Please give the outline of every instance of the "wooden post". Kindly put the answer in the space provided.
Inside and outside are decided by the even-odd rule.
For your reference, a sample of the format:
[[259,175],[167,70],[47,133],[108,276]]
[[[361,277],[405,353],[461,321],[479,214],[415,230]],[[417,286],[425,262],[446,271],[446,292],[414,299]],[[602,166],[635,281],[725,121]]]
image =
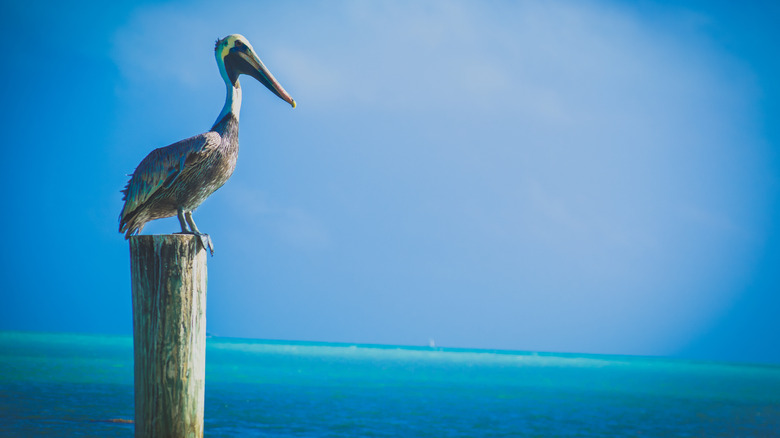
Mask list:
[[205,377],[207,254],[194,235],[141,235],[130,237],[134,346],[135,403],[135,437],[190,437],[201,438],[203,434]]

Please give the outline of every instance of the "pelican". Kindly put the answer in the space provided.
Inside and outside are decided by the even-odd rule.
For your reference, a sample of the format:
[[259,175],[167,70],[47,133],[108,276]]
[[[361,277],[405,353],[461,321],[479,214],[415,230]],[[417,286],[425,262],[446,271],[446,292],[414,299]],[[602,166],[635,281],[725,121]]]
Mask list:
[[142,230],[146,223],[156,219],[177,216],[181,227],[181,233],[197,235],[203,246],[213,255],[213,245],[208,235],[199,231],[192,217],[192,212],[209,196],[223,185],[232,175],[237,161],[239,116],[242,97],[239,75],[246,74],[256,79],[277,96],[295,108],[296,103],[263,64],[247,39],[241,35],[233,34],[217,41],[215,47],[215,57],[227,90],[225,103],[214,124],[208,132],[154,150],[145,157],[130,176],[130,180],[122,191],[124,204],[119,217],[119,233],[125,233],[126,239]]

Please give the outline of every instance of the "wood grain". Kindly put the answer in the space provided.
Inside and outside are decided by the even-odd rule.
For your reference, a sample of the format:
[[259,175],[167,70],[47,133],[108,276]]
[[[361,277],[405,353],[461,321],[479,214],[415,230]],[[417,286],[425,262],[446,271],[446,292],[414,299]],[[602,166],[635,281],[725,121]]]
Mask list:
[[203,428],[205,376],[207,254],[194,235],[142,235],[130,237],[134,346],[135,400],[135,437],[203,437]]

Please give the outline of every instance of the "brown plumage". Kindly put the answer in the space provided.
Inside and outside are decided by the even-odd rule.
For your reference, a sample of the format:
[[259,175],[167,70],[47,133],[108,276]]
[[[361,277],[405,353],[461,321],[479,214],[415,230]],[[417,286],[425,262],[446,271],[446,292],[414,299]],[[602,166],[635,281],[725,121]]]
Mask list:
[[225,106],[210,131],[155,150],[145,157],[136,168],[122,193],[125,203],[119,217],[119,230],[127,238],[140,232],[148,221],[177,215],[183,232],[201,236],[202,244],[213,252],[213,247],[209,238],[198,230],[192,218],[192,212],[209,196],[226,182],[234,171],[238,155],[238,129],[241,98],[241,89],[237,78],[241,74],[247,74],[257,79],[275,94],[295,107],[295,102],[279,84],[261,62],[247,40],[242,35],[232,35],[217,41],[215,49],[216,59],[227,88],[227,94]]

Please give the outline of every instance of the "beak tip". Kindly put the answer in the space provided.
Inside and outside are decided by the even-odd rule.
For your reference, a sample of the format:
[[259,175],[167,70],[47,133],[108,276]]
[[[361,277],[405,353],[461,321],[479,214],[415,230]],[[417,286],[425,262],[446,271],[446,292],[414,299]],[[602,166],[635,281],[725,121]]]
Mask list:
[[291,99],[291,104],[292,108],[296,108],[296,103],[294,99]]

